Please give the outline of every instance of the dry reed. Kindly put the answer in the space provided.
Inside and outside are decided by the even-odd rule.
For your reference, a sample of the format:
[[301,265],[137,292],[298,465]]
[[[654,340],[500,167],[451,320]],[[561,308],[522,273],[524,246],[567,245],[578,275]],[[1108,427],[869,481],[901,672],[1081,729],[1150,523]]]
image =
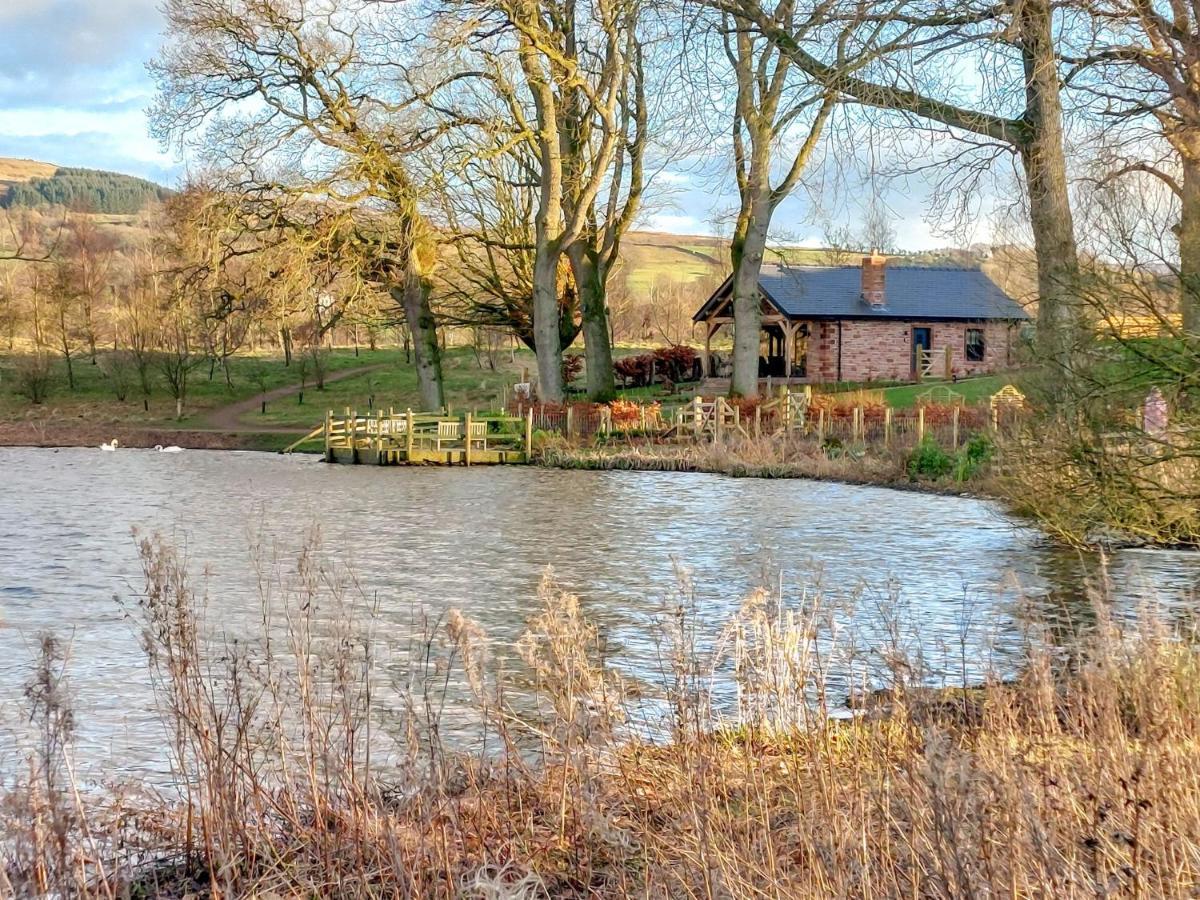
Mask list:
[[[816,595],[793,607],[763,590],[749,596],[711,646],[701,646],[686,586],[662,626],[664,733],[639,739],[630,723],[639,693],[604,664],[604,635],[548,576],[518,652],[533,708],[505,695],[508,682],[479,627],[458,612],[418,630],[407,646],[402,676],[376,629],[369,595],[310,547],[286,579],[264,565],[262,628],[237,640],[216,637],[194,580],[174,547],[154,539],[141,544],[147,587],[138,613],[170,743],[175,789],[167,794],[80,799],[71,776],[71,717],[60,645],[48,637],[25,699],[37,733],[28,773],[10,782],[0,805],[0,892],[17,896],[646,897],[1194,897],[1200,881],[1200,674],[1193,644],[1144,615],[1137,626],[1117,627],[1097,600],[1097,623],[1064,658],[1034,640],[1015,678],[953,691],[923,690],[891,648],[878,648],[895,677],[863,715],[838,718],[826,687],[837,619]],[[473,701],[491,752],[455,752],[438,738],[453,672]],[[735,687],[728,703],[714,699],[718,683]]]

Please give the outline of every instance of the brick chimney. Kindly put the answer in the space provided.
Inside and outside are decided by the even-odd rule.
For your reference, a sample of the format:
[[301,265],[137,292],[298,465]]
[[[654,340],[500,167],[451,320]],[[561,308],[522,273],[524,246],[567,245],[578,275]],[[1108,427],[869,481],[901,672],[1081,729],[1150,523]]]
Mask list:
[[862,298],[874,309],[883,309],[886,305],[885,282],[885,269],[887,258],[873,251],[871,255],[863,258],[861,272]]

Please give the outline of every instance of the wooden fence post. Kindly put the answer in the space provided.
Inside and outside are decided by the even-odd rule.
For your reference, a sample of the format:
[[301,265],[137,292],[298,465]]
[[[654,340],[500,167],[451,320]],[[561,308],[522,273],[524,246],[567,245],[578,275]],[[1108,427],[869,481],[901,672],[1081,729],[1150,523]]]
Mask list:
[[953,350],[951,346],[947,345],[944,351],[944,378],[948,381],[952,379],[953,375]]
[[355,410],[351,413],[350,436],[350,445],[352,449],[351,459],[353,463],[358,463],[357,428],[357,411]]
[[574,429],[573,416],[574,407],[568,404],[566,411],[566,435],[569,439],[573,434]]
[[820,442],[824,443],[825,433],[825,429],[826,411],[824,407],[822,407],[819,412],[818,433],[818,438]]
[[703,406],[702,399],[698,395],[693,398],[693,426],[694,434],[698,436],[701,432],[703,416]]
[[959,445],[960,421],[960,407],[956,405],[953,409],[952,417],[953,449],[957,450]]
[[884,417],[884,447],[887,448],[890,446],[892,429],[893,411],[892,407],[886,407]]
[[464,460],[467,467],[471,466],[472,430],[472,412],[467,412],[465,418],[465,429]]
[[525,421],[525,444],[526,462],[531,461],[532,451],[533,419],[533,410],[531,406]]
[[332,462],[331,447],[332,415],[332,410],[327,410],[325,418],[324,441],[325,458],[327,462]]
[[406,414],[406,462],[411,463],[411,459],[414,446],[414,419],[412,409],[408,408]]
[[754,435],[756,439],[761,438],[761,406],[756,404],[755,411]]
[[925,434],[925,407],[921,406],[918,411],[918,442],[923,441]]
[[858,441],[864,438],[864,408],[860,406],[854,408],[853,414],[852,431],[852,441]]
[[648,426],[647,423],[647,416],[645,404],[640,404],[640,427],[642,432],[646,431]]

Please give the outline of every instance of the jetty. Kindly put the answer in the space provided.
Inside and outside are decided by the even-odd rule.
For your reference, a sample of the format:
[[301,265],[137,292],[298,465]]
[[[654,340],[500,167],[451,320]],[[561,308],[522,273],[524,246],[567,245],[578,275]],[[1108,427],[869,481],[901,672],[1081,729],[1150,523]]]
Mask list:
[[328,411],[323,424],[285,450],[289,452],[303,443],[323,437],[325,461],[332,463],[379,465],[476,465],[527,464],[532,457],[533,410],[522,416],[495,414],[478,415],[469,412],[461,416],[389,410],[362,415],[347,408],[341,416]]

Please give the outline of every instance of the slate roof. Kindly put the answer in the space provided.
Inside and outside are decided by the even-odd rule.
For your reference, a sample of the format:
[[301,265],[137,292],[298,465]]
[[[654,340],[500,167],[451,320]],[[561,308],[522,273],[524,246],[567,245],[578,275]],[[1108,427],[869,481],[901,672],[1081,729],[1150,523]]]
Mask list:
[[[874,310],[862,297],[861,267],[857,266],[818,267],[763,264],[759,281],[760,289],[768,300],[791,319],[986,319],[1025,320],[1031,317],[979,269],[888,266],[885,275],[885,307]],[[709,311],[729,295],[731,282],[728,278],[694,316],[694,321],[702,321]]]

